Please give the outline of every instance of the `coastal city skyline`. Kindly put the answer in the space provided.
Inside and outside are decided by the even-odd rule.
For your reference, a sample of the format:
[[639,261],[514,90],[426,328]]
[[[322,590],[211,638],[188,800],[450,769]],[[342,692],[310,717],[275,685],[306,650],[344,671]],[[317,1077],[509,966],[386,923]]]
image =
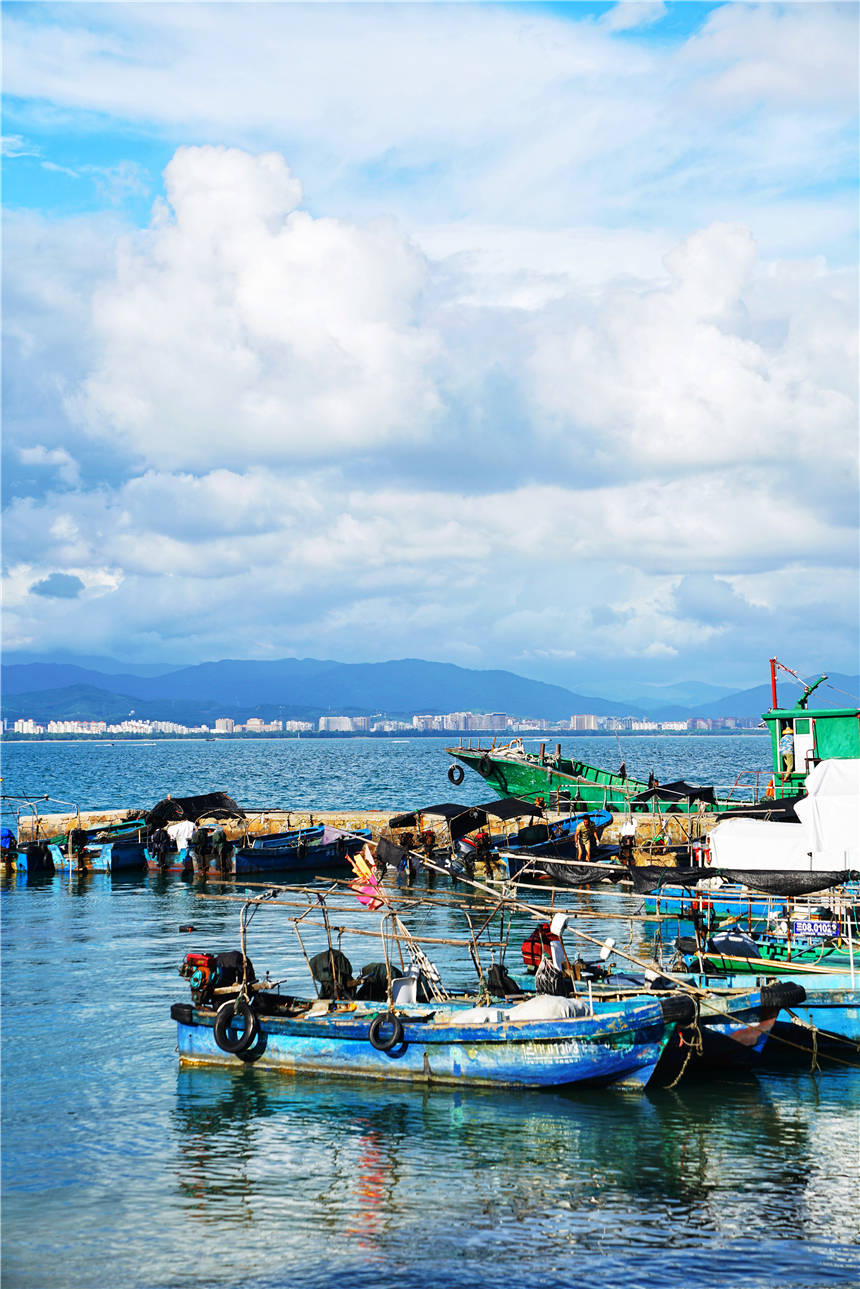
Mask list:
[[5,650],[32,656],[59,650],[181,665],[228,657],[426,657],[467,667],[502,668],[580,690],[686,678],[741,688],[758,682],[773,654],[801,672],[857,670],[856,336],[857,7],[834,4],[8,5],[4,7]]
[[715,718],[693,717],[686,720],[657,721],[639,717],[618,717],[576,713],[567,721],[554,721],[547,718],[515,719],[504,713],[462,713],[415,716],[409,721],[365,716],[331,715],[313,721],[250,718],[244,723],[229,717],[217,718],[213,725],[188,726],[177,722],[128,719],[120,722],[51,719],[43,723],[26,717],[10,722],[7,733],[30,736],[75,734],[91,736],[126,734],[143,736],[201,734],[217,736],[276,734],[362,734],[495,733],[516,735],[529,732],[568,733],[626,732],[676,733],[757,728],[760,723],[756,718]]

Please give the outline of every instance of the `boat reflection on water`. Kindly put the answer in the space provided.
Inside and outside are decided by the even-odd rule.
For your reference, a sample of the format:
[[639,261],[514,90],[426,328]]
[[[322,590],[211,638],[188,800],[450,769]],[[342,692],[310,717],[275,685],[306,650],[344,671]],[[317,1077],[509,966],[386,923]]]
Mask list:
[[[786,1250],[804,1237],[813,1195],[820,1224],[822,1186],[832,1199],[834,1243],[860,1221],[860,1202],[845,1172],[845,1142],[858,1125],[821,1112],[820,1099],[858,1105],[860,1074],[849,1070],[818,1087],[806,1076],[796,1076],[790,1098],[783,1099],[784,1084],[748,1077],[641,1096],[607,1096],[599,1091],[543,1092],[377,1086],[359,1081],[306,1078],[275,1080],[266,1072],[184,1068],[178,1072],[175,1114],[176,1188],[196,1223],[241,1228],[254,1219],[254,1235],[279,1251],[273,1271],[300,1252],[308,1231],[323,1224],[327,1233],[326,1259],[396,1258],[407,1240],[414,1270],[418,1235],[428,1257],[451,1258],[455,1278],[461,1232],[497,1243],[494,1256],[532,1275],[544,1258],[557,1267],[560,1259],[593,1249],[631,1260],[655,1247],[681,1249],[749,1237]],[[540,1257],[522,1237],[526,1228],[540,1247]]]

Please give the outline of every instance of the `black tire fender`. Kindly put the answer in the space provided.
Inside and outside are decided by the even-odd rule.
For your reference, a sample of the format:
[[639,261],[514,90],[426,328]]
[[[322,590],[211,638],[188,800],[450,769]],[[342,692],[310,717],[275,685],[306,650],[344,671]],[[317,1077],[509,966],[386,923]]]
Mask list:
[[764,1009],[778,1008],[776,1009],[787,1008],[799,1005],[806,1001],[806,991],[804,987],[793,981],[785,981],[774,984],[761,986],[761,1004]]
[[696,1019],[697,1011],[696,1003],[690,995],[681,993],[673,993],[669,997],[661,998],[660,1003],[664,1023],[676,1023],[682,1026],[689,1024]]
[[448,779],[453,785],[457,786],[462,783],[465,776],[462,766],[456,764],[449,767],[447,774]]
[[[246,1000],[239,998],[234,1001],[229,1000],[221,1005],[217,1012],[214,1027],[215,1043],[226,1052],[237,1055],[251,1046],[257,1038],[259,1031],[259,1020]],[[232,1030],[233,1022],[238,1016],[244,1020],[244,1028],[238,1035]]]
[[491,762],[489,757],[485,753],[480,759],[478,765],[479,772],[483,775],[485,775],[491,771]]
[[[388,1052],[403,1043],[403,1025],[398,1016],[391,1011],[377,1015],[371,1024],[368,1035],[371,1046],[381,1052]],[[391,1035],[387,1036],[382,1034],[383,1028],[391,1025]]]

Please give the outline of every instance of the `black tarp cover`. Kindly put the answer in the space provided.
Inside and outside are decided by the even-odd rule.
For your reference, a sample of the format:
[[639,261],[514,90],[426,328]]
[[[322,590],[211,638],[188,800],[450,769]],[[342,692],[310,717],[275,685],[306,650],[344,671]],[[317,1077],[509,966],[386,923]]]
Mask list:
[[541,856],[530,859],[516,874],[515,881],[529,881],[530,878],[542,876],[548,877],[556,884],[577,887],[584,887],[607,881],[615,883],[627,877],[627,870],[623,865],[611,866],[604,864],[596,864],[569,862],[548,859]]
[[466,805],[454,803],[443,803],[433,805],[411,812],[392,817],[388,821],[389,827],[401,829],[414,828],[418,825],[420,816],[424,815],[441,816],[447,820],[456,817],[469,809]]
[[513,797],[507,797],[480,804],[472,809],[483,811],[488,815],[504,820],[521,817],[539,817],[543,815],[543,810],[532,803]]
[[451,803],[443,803],[422,808],[413,812],[393,817],[389,821],[389,827],[400,829],[417,827],[422,816],[436,816],[444,818],[448,824],[452,839],[456,840],[477,828],[487,825],[490,817],[503,820],[521,817],[542,817],[542,810],[531,803],[515,798],[504,798],[473,806]]
[[395,844],[382,836],[378,841],[376,849],[376,857],[379,862],[392,867],[398,869],[412,853]]
[[690,784],[682,780],[657,785],[631,798],[633,802],[645,802],[651,800],[661,800],[673,802],[685,800],[687,801],[698,800],[713,804],[716,800],[713,786],[702,786]]
[[772,822],[800,822],[794,808],[795,804],[803,798],[803,793],[792,797],[773,799],[763,798],[756,803],[745,806],[741,803],[738,809],[719,813],[719,822],[733,818],[748,818],[762,819]]
[[[629,868],[635,894],[651,893],[665,884],[680,885],[691,888],[715,876],[722,877],[724,881],[742,885],[756,892],[788,897],[810,894],[842,885],[848,881],[857,880],[858,874],[853,870],[806,872],[787,870],[749,870],[691,867],[684,868],[645,866]],[[720,889],[701,892],[707,896],[720,897]]]
[[223,792],[215,792],[196,796],[167,798],[157,803],[145,816],[147,825],[152,828],[185,819],[195,822],[203,817],[226,818],[246,818],[244,813],[232,797]]

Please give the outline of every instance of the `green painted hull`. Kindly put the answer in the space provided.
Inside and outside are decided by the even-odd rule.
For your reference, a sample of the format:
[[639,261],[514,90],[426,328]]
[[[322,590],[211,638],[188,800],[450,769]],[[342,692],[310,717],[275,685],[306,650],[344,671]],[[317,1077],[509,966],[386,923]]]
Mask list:
[[[534,801],[540,795],[548,807],[555,808],[560,794],[561,800],[582,801],[587,810],[605,808],[616,813],[630,810],[630,799],[648,790],[648,784],[630,778],[624,779],[614,773],[581,762],[562,758],[557,765],[549,763],[541,764],[538,759],[523,761],[508,759],[486,750],[473,750],[452,747],[447,749],[448,753],[463,765],[481,775],[500,797],[513,796]],[[665,801],[648,802],[648,809],[665,811],[670,807],[682,813],[698,813],[697,803]],[[707,806],[709,810],[736,809],[743,803],[738,799]]]
[[[833,946],[822,946],[789,952],[775,947],[762,949],[762,956],[757,958],[747,958],[736,955],[719,954],[709,951],[703,954],[709,969],[725,973],[759,976],[785,976],[811,974],[849,973],[851,969],[851,956],[846,949]],[[860,948],[854,954],[854,971],[860,971]]]
[[[479,773],[500,797],[515,796],[534,801],[539,796],[550,809],[569,800],[581,801],[585,809],[604,808],[615,812],[630,810],[630,799],[648,791],[648,784],[571,759],[528,755],[525,759],[509,759],[494,749],[450,747],[447,752],[466,767]],[[805,791],[807,773],[822,759],[860,759],[860,708],[808,708],[808,697],[820,682],[808,688],[795,708],[776,707],[775,658],[772,662],[774,707],[762,717],[770,732],[772,748],[772,776],[765,795],[775,799],[795,797]],[[698,803],[657,799],[648,802],[651,810],[697,813]],[[707,811],[718,813],[748,804],[741,795],[708,802]],[[780,739],[790,732],[793,750],[789,759],[780,750]]]

